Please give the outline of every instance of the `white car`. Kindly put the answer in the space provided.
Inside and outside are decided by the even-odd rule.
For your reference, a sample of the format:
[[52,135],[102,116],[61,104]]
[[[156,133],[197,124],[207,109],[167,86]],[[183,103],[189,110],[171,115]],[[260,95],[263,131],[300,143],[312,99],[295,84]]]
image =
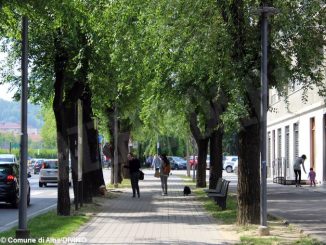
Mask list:
[[238,163],[238,156],[224,156],[223,159],[223,169],[226,170],[227,173],[229,173],[233,172],[236,167],[237,169]]
[[13,154],[0,154],[0,162],[13,163],[18,163],[15,155]]
[[[47,186],[48,183],[58,183],[58,160],[56,159],[45,159],[42,164],[42,166],[39,175],[39,187]],[[71,175],[69,170],[69,185],[71,185]]]

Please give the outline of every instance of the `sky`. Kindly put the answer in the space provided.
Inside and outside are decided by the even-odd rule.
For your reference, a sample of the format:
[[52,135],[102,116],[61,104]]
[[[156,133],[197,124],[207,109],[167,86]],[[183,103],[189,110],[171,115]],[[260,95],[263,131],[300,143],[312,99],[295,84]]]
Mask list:
[[12,96],[14,95],[14,91],[9,91],[9,87],[10,89],[9,85],[5,84],[1,85],[0,86],[0,98],[8,101],[12,101]]

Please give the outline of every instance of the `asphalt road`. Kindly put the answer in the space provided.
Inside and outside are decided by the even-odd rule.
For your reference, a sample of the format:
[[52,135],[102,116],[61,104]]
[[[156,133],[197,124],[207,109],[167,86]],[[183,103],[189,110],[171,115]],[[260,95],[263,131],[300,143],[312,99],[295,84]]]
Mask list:
[[[57,185],[54,184],[47,187],[40,188],[38,185],[38,175],[33,175],[29,180],[31,188],[31,205],[27,209],[27,214],[28,218],[32,217],[45,212],[56,207],[57,195]],[[18,209],[12,208],[10,204],[0,203],[0,232],[8,229],[18,224]]]
[[[56,208],[57,204],[57,184],[50,184],[46,187],[39,187],[38,180],[39,176],[37,173],[36,175],[32,174],[32,176],[29,180],[31,188],[31,205],[27,209],[27,215],[28,219]],[[8,204],[4,203],[0,203],[0,232],[8,229],[17,225],[18,225],[18,209],[13,208]],[[108,183],[109,173],[109,169],[104,169],[103,172],[106,183]],[[74,196],[73,194],[73,190],[71,186],[70,191],[70,197],[72,201]]]

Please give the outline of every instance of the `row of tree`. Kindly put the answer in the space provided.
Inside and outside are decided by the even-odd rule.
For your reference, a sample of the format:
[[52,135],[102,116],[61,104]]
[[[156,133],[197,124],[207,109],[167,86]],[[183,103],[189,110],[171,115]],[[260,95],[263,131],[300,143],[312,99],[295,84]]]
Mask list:
[[[97,130],[93,120],[98,117],[100,129],[110,135],[113,147],[114,117],[118,116],[118,125],[121,138],[148,139],[155,145],[160,134],[179,136],[185,140],[191,131],[198,148],[197,187],[206,187],[206,155],[210,150],[210,187],[216,185],[218,177],[222,176],[222,136],[238,133],[239,165],[238,200],[238,224],[259,223],[260,135],[259,131],[260,109],[260,17],[254,13],[258,7],[268,4],[278,8],[280,13],[271,18],[269,77],[270,85],[284,92],[290,83],[302,83],[305,90],[314,85],[320,86],[321,94],[325,92],[323,66],[324,58],[323,49],[325,42],[324,14],[325,6],[318,0],[305,1],[293,0],[227,0],[205,1],[166,0],[162,1],[146,0],[121,1],[99,0],[27,1],[1,1],[0,35],[5,38],[4,47],[10,46],[10,57],[5,74],[6,79],[14,84],[19,81],[13,71],[14,64],[19,59],[20,19],[23,14],[30,18],[30,97],[35,101],[52,104],[56,121],[58,154],[60,169],[58,214],[69,215],[68,168],[68,157],[71,152],[73,167],[77,162],[76,154],[77,130],[77,99],[82,100],[84,129],[87,143],[84,151],[89,153],[84,165],[83,178],[85,189],[84,197],[89,201],[100,185],[104,183],[98,157]],[[121,157],[122,164],[126,159]]]

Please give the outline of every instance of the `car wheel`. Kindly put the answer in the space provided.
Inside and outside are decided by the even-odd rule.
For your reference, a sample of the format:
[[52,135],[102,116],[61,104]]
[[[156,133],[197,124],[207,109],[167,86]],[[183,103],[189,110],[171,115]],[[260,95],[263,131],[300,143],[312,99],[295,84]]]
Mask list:
[[39,187],[43,187],[43,183],[39,182]]
[[231,166],[227,166],[226,169],[226,170],[227,173],[231,173],[232,171],[232,167]]
[[47,183],[44,183],[44,186],[47,187]]
[[15,194],[14,198],[11,203],[12,207],[14,208],[18,208],[19,202],[19,193],[18,190]]

